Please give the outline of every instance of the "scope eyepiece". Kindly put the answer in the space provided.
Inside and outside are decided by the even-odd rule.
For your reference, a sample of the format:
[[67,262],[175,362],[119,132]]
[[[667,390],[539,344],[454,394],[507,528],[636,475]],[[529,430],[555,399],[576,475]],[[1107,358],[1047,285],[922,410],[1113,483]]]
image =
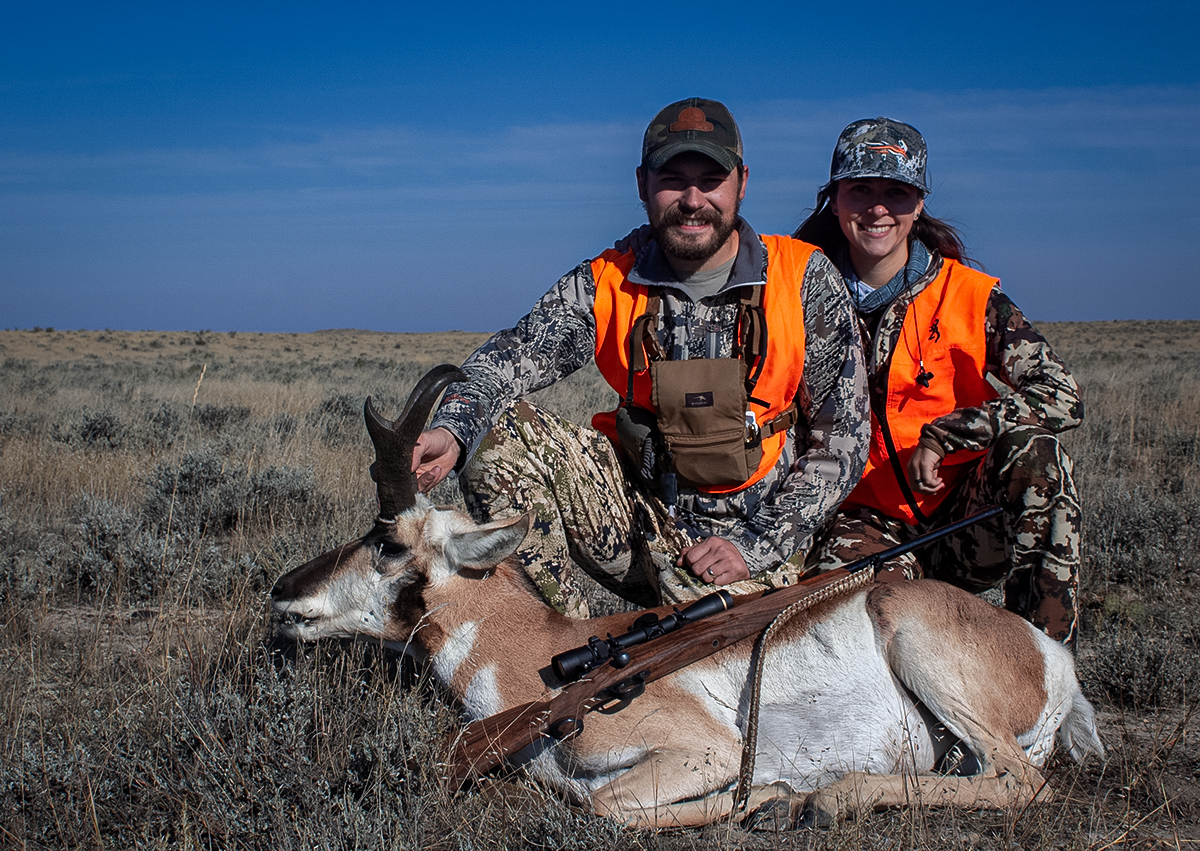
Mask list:
[[725,590],[719,590],[705,596],[678,612],[686,622],[695,621],[731,609],[734,604],[734,599],[731,593]]

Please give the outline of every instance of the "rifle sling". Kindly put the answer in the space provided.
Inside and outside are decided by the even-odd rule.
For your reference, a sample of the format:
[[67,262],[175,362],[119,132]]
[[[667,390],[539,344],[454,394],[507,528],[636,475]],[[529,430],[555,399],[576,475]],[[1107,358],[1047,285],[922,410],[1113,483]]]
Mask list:
[[875,570],[862,570],[855,572],[848,572],[837,581],[802,597],[780,612],[758,638],[752,659],[753,673],[741,762],[731,815],[735,815],[744,808],[751,792],[755,762],[762,675],[766,657],[766,650],[773,636],[796,615],[822,602],[859,589],[874,581]]

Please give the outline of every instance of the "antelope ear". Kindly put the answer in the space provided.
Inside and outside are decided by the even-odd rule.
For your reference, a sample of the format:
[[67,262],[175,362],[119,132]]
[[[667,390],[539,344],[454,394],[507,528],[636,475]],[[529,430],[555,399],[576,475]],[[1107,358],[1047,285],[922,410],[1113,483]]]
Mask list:
[[446,544],[444,550],[446,557],[454,569],[488,570],[494,567],[517,550],[525,538],[531,526],[532,518],[530,514],[524,514],[513,518],[496,521],[477,527],[467,532],[454,534]]

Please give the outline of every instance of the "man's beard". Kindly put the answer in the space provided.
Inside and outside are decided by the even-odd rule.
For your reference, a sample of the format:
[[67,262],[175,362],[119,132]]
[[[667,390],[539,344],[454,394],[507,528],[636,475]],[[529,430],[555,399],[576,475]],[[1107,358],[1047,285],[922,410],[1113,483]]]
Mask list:
[[[646,209],[655,232],[655,236],[665,254],[678,259],[691,262],[702,262],[708,260],[722,248],[736,227],[738,212],[737,208],[729,221],[722,220],[720,213],[712,208],[693,213],[684,213],[676,207],[671,207],[662,213],[657,223]],[[710,237],[685,236],[671,229],[689,219],[712,225]]]

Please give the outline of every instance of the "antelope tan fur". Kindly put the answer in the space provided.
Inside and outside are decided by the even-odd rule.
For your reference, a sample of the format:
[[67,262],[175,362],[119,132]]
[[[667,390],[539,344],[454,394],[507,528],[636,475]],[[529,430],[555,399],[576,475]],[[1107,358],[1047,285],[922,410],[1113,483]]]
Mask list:
[[[754,768],[747,809],[784,817],[832,817],[863,808],[920,803],[1006,809],[1050,797],[1039,770],[1057,741],[1076,759],[1102,752],[1092,708],[1079,689],[1070,652],[1014,615],[940,582],[920,581],[874,585],[818,604],[776,628],[764,649]],[[459,511],[435,507],[418,492],[410,469],[413,445],[437,396],[448,383],[465,377],[455,367],[440,367],[421,380],[396,424],[380,418],[367,400],[366,419],[375,447],[380,517],[367,534],[286,573],[271,591],[282,634],[299,640],[359,636],[381,641],[423,659],[459,702],[469,720],[483,719],[545,698],[567,684],[555,678],[550,658],[600,636],[628,631],[634,614],[572,621],[543,603],[512,556],[530,529],[526,516],[480,525]],[[562,741],[541,737],[517,756],[536,778],[595,811],[634,825],[658,827],[705,824],[732,815],[750,701],[754,643],[743,640],[650,683],[636,699],[587,715],[580,735]],[[969,750],[965,763],[978,768],[971,776],[932,774],[957,739]]]

